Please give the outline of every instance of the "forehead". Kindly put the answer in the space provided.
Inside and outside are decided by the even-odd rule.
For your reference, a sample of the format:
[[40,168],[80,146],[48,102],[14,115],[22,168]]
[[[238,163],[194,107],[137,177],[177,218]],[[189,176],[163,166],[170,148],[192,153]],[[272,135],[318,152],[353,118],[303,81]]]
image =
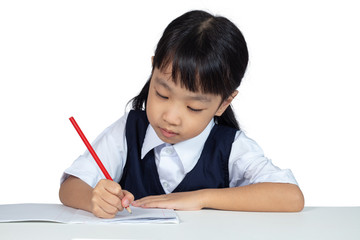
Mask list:
[[161,86],[168,90],[170,92],[183,95],[187,98],[193,100],[197,100],[203,102],[211,102],[215,100],[220,97],[220,96],[213,94],[208,93],[204,93],[200,91],[191,91],[187,89],[179,84],[180,80],[175,81],[172,77],[171,69],[167,69],[167,71],[162,71],[157,68],[155,68],[153,73],[152,80],[154,84]]
[[163,62],[160,66],[153,67],[161,74],[166,75],[167,79],[168,79],[192,92],[207,93],[214,93],[214,91],[211,91],[207,85],[210,81],[206,78],[202,79],[199,73],[198,64],[194,62],[190,63],[185,63],[181,60],[181,65],[179,62],[167,60]]

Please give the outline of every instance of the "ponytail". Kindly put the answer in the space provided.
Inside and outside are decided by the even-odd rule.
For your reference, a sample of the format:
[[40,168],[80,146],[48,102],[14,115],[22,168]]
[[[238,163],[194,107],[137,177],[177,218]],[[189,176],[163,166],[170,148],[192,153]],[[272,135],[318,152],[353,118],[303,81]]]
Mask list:
[[129,103],[132,102],[132,109],[137,110],[145,110],[146,106],[147,99],[149,90],[150,82],[150,78],[143,87],[139,94],[135,97],[129,101]]

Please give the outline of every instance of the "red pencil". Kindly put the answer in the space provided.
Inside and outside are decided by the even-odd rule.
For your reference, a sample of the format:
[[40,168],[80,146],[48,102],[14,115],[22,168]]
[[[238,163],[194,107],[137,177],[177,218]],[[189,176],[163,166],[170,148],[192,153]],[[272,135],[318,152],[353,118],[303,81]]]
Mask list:
[[[113,181],[113,180],[109,174],[99,158],[89,142],[85,136],[82,131],[73,117],[70,117],[69,119],[78,133],[81,138],[89,151],[93,157],[99,167],[107,179]],[[131,209],[128,207],[126,207],[127,211],[130,213],[131,213]]]

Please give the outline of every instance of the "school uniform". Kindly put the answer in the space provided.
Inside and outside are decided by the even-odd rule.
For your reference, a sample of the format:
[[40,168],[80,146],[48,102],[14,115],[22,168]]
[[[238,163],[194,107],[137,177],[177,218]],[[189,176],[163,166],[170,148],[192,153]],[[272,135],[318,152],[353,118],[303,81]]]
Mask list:
[[[263,152],[256,142],[249,138],[240,130],[218,125],[212,120],[198,136],[179,143],[173,144],[164,143],[157,135],[149,123],[145,112],[132,110],[102,132],[96,139],[92,145],[114,181],[119,182],[122,187],[134,194],[136,199],[149,195],[153,195],[194,190],[208,188],[222,188],[242,186],[262,182],[297,183],[290,169],[279,169],[269,159],[265,157]],[[93,187],[104,177],[90,153],[86,151],[83,155],[79,156],[70,167],[65,170],[61,178],[61,183],[70,175],[78,177]]]

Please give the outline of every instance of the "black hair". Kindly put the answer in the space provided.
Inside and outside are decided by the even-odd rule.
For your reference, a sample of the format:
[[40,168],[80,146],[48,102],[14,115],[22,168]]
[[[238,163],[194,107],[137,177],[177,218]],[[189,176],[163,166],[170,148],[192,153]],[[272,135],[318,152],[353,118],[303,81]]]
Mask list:
[[[246,41],[238,28],[230,21],[226,18],[219,16],[214,16],[206,12],[197,10],[188,12],[173,20],[166,28],[161,38],[158,43],[153,60],[153,69],[165,70],[172,63],[172,79],[176,84],[178,80],[181,86],[192,92],[200,92],[213,94],[222,96],[222,100],[226,100],[239,86],[246,70],[248,62],[248,53]],[[240,129],[234,113],[231,104],[220,117],[215,117],[215,121],[219,124],[229,126],[238,129]],[[139,95],[132,99],[132,105],[133,109],[141,110],[146,108],[146,104],[151,76],[139,94]]]

